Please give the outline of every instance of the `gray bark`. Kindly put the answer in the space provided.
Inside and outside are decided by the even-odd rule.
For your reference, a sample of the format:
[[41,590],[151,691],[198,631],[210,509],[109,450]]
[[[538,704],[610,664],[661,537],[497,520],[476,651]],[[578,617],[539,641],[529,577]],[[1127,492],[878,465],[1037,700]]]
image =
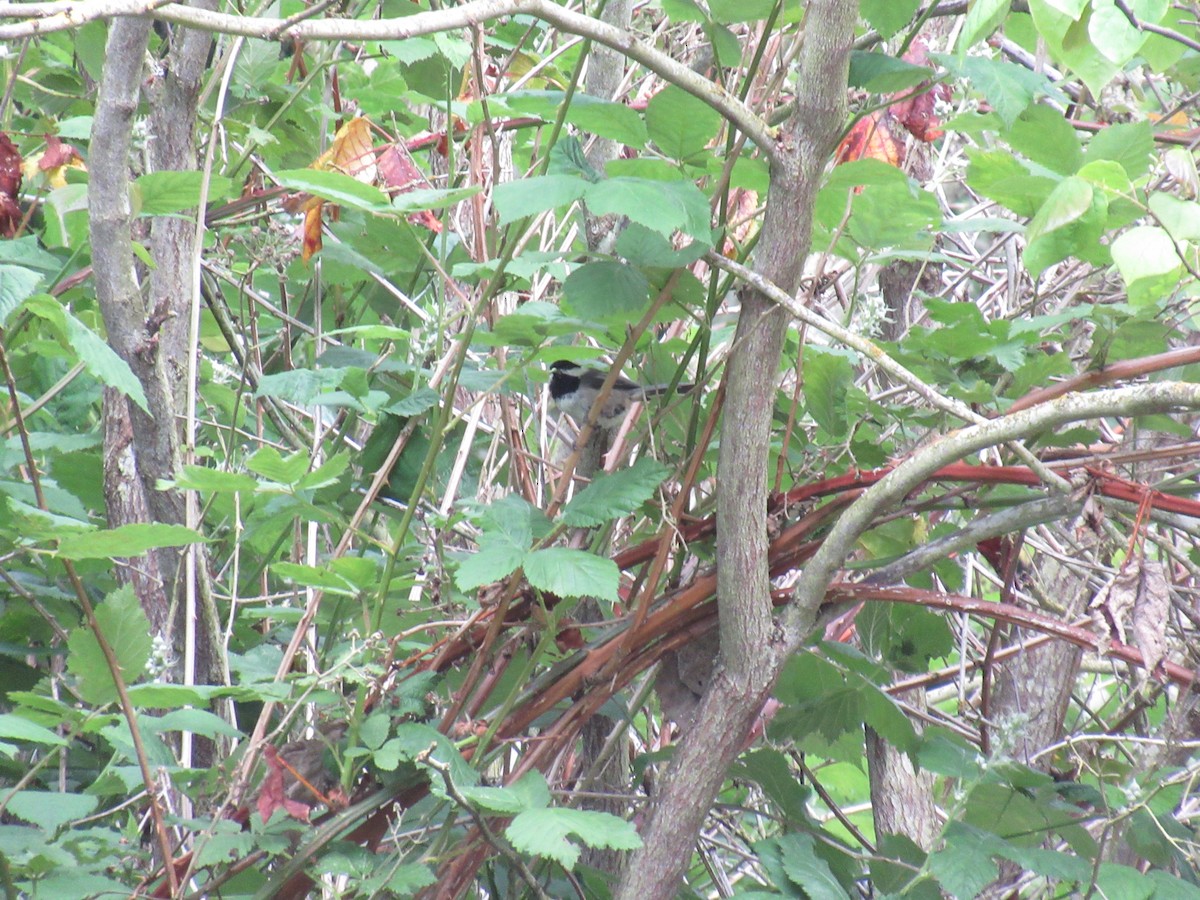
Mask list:
[[[769,439],[774,410],[779,357],[788,317],[766,297],[748,288],[741,295],[742,308],[727,372],[727,392],[718,468],[717,545],[721,659],[696,714],[694,726],[683,736],[651,807],[642,835],[645,846],[634,857],[615,895],[622,900],[652,900],[673,897],[690,861],[695,840],[727,770],[770,693],[785,657],[772,619],[767,561],[766,505]],[[816,0],[808,5],[796,111],[782,129],[772,164],[769,200],[755,262],[756,271],[791,293],[799,287],[803,263],[810,248],[812,211],[821,172],[844,120],[849,51],[858,5],[846,0]]]

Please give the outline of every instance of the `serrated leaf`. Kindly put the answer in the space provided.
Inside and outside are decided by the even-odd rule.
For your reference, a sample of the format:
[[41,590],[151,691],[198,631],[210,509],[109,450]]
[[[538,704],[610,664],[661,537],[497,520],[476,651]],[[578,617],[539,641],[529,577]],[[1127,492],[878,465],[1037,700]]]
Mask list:
[[401,193],[392,199],[391,206],[394,211],[402,213],[440,209],[459,203],[479,193],[483,189],[479,185],[467,187],[446,189],[417,189]]
[[88,794],[28,790],[14,792],[7,797],[6,811],[17,818],[38,826],[51,835],[63,825],[92,813],[98,805],[100,797]]
[[[114,653],[124,682],[128,685],[143,675],[152,649],[151,626],[131,587],[125,586],[113,592],[94,609],[98,626]],[[117,693],[113,677],[96,637],[91,628],[85,625],[73,630],[68,640],[67,668],[78,680],[77,690],[86,702],[99,705],[116,701]]]
[[1168,295],[1176,289],[1183,266],[1174,243],[1162,228],[1147,225],[1130,228],[1112,242],[1112,258],[1126,285],[1130,302],[1136,305],[1148,305]]
[[1099,243],[1107,223],[1107,197],[1079,176],[1071,176],[1059,183],[1030,223],[1026,234],[1028,243],[1024,257],[1025,267],[1035,279],[1050,266],[1072,256],[1100,264],[1107,259],[1105,248]]
[[581,849],[567,837],[573,836],[590,847],[632,851],[641,847],[641,840],[632,824],[610,814],[595,811],[559,808],[525,810],[516,816],[505,831],[505,835],[517,850],[532,855],[552,859],[570,871],[578,861]]
[[349,369],[323,368],[315,370],[300,368],[261,376],[255,394],[256,398],[273,397],[298,405],[308,405],[318,398],[321,394],[335,389],[341,385]]
[[613,261],[603,260],[583,265],[570,274],[562,285],[563,294],[573,311],[585,318],[601,321],[612,320],[633,320],[639,317],[646,307],[649,297],[650,285],[644,274],[636,268]]
[[928,868],[939,881],[943,889],[956,898],[973,898],[998,876],[998,868],[991,858],[997,842],[1002,843],[999,838],[958,822],[951,821],[946,827],[944,847],[932,853],[927,860]]
[[1010,127],[1039,95],[1055,95],[1055,91],[1045,76],[1014,64],[979,56],[954,57],[946,54],[931,54],[931,58],[944,65],[956,74],[966,77],[984,94],[1006,125]]
[[42,275],[20,265],[0,264],[0,326],[4,326],[9,315],[34,293],[42,280]]
[[563,597],[593,597],[614,602],[618,601],[619,571],[611,559],[603,558],[581,550],[554,547],[530,552],[523,563],[527,581],[537,589]]
[[338,172],[309,169],[277,171],[276,178],[280,185],[290,190],[306,192],[338,204],[371,212],[388,213],[394,211],[391,202],[387,196],[377,188],[363,183],[348,175]]
[[[638,111],[624,104],[578,92],[573,95],[565,113],[566,121],[585,131],[634,147],[643,146],[647,139],[647,129]],[[504,96],[504,101],[512,110],[536,115],[553,122],[567,96],[564,91],[516,91]]]
[[6,739],[58,746],[65,746],[68,742],[62,737],[49,729],[28,720],[21,716],[9,713],[0,715],[0,739]]
[[708,202],[701,191],[691,181],[665,181],[629,176],[619,176],[588,186],[584,198],[590,212],[595,215],[611,215],[623,216],[669,238],[677,230],[707,245],[711,244],[710,213]]
[[1154,140],[1151,124],[1147,119],[1139,122],[1110,124],[1095,134],[1088,143],[1086,150],[1086,158],[1089,163],[1098,160],[1111,160],[1121,165],[1129,179],[1135,180],[1147,173],[1154,158]]
[[[141,215],[153,216],[175,213],[194,208],[199,203],[203,177],[202,171],[159,171],[142,175],[134,182],[133,189],[138,199],[137,206]],[[207,194],[210,200],[228,196],[232,187],[232,181],[222,176],[211,175]]]
[[272,481],[286,485],[296,484],[307,473],[310,463],[310,458],[305,452],[298,451],[285,458],[274,447],[264,447],[253,454],[246,462],[247,467],[252,471]]
[[608,521],[631,513],[652,497],[657,488],[670,472],[669,468],[652,459],[642,457],[637,460],[633,466],[600,476],[576,495],[563,509],[560,518],[563,523],[572,527],[596,527]]
[[473,807],[504,815],[515,815],[526,808],[520,797],[514,794],[508,787],[465,786],[459,789],[460,795]]
[[382,411],[402,416],[411,416],[418,415],[438,404],[440,400],[440,395],[432,389],[427,387],[422,387],[405,397],[398,400],[384,408]]
[[970,6],[956,45],[958,53],[964,53],[978,42],[990,36],[1004,20],[1008,12],[1010,4],[1007,0],[979,0]]
[[89,373],[104,384],[117,390],[131,399],[144,411],[149,413],[148,403],[142,385],[126,362],[100,337],[54,299],[37,297],[27,303],[25,308],[33,314],[50,321],[62,330],[63,336]]
[[[664,154],[676,160],[686,160],[704,151],[707,144],[714,139],[721,125],[722,119],[718,112],[702,100],[674,85],[669,85],[651,99],[647,105],[645,115],[649,136]],[[741,6],[746,0],[736,0]]]
[[258,488],[259,482],[251,476],[244,473],[227,472],[200,466],[184,466],[182,472],[173,482],[174,486],[184,489],[212,493],[253,491]]
[[170,709],[188,706],[206,706],[212,697],[225,689],[215,686],[191,686],[161,683],[149,683],[131,686],[128,691],[131,702],[135,709]]
[[892,37],[911,20],[920,4],[920,0],[862,0],[861,11],[864,18],[885,39]]
[[782,864],[790,880],[804,891],[809,900],[849,900],[849,896],[834,875],[827,862],[816,854],[814,849],[815,841],[811,834],[791,833],[783,836],[778,840]]
[[272,564],[271,569],[276,575],[289,580],[298,585],[317,588],[323,591],[349,597],[357,596],[359,589],[342,576],[325,568],[282,561]]
[[862,89],[872,93],[893,93],[911,88],[933,77],[935,73],[930,67],[913,64],[885,53],[853,50],[851,54],[849,78],[849,86]]
[[184,526],[155,523],[141,523],[121,526],[115,529],[91,531],[83,534],[68,535],[61,538],[58,547],[58,555],[68,559],[92,559],[137,557],[154,548],[183,546],[206,541],[201,534]]
[[805,408],[821,428],[834,438],[846,435],[849,427],[846,397],[854,378],[854,368],[844,354],[820,352],[810,348],[805,354],[803,363]]
[[481,538],[479,549],[475,552],[461,558],[455,577],[455,582],[460,590],[469,591],[505,579],[525,562],[527,546],[523,547],[500,535],[486,534]]
[[175,731],[191,733],[211,738],[223,737],[238,738],[243,736],[241,731],[219,716],[207,710],[183,708],[171,711],[153,720],[153,731],[157,733]]
[[493,194],[493,201],[502,225],[546,211],[566,206],[582,198],[588,186],[588,182],[574,175],[556,174],[521,179],[496,185]]

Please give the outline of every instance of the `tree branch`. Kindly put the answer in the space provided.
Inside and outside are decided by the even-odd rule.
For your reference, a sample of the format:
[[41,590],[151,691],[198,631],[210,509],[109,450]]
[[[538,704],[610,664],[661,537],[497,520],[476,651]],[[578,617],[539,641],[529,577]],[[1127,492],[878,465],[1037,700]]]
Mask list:
[[842,515],[815,555],[807,563],[793,593],[794,600],[783,616],[784,641],[789,652],[798,649],[811,633],[830,582],[862,533],[875,521],[880,511],[892,507],[941,467],[999,443],[1027,438],[1033,434],[1072,422],[1105,416],[1130,416],[1200,409],[1200,384],[1163,382],[1064,397],[999,419],[949,433],[921,449],[867,490]]
[[24,17],[26,21],[0,26],[0,40],[9,40],[73,28],[93,19],[151,11],[154,18],[195,29],[274,41],[284,38],[333,41],[394,40],[472,27],[503,16],[532,15],[567,32],[584,37],[617,51],[709,104],[723,115],[768,156],[775,158],[777,133],[747,105],[716,84],[653,47],[638,41],[632,33],[563,7],[549,0],[471,0],[458,6],[391,19],[369,20],[331,18],[298,22],[282,18],[237,16],[174,3],[159,4],[153,0],[106,0],[102,9],[79,11],[78,3],[37,4],[35,12],[43,17],[30,19],[26,4],[0,3],[0,18]]

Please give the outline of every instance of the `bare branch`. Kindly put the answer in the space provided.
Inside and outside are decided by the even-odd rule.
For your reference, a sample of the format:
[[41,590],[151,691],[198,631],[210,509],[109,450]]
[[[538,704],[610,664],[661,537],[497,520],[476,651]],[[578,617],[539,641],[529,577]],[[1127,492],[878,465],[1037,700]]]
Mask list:
[[1134,416],[1200,408],[1200,384],[1165,382],[1063,397],[1037,407],[947,434],[921,449],[869,489],[844,512],[816,554],[807,563],[794,591],[794,601],[782,617],[787,650],[797,650],[811,631],[831,580],[859,537],[876,519],[880,510],[890,508],[927,479],[935,470],[985,448],[1019,439],[1072,422],[1107,416]]
[[[619,52],[714,107],[767,154],[776,156],[776,132],[749,107],[716,84],[660,51],[637,40],[632,33],[545,0],[474,0],[452,8],[418,13],[411,16],[384,20],[324,19],[296,22],[290,19],[237,16],[174,3],[159,6],[157,2],[130,3],[126,0],[105,0],[105,11],[79,19],[78,4],[66,3],[52,16],[0,27],[0,40],[8,40],[75,27],[91,19],[153,10],[155,18],[196,29],[274,41],[284,38],[333,41],[394,40],[472,27],[503,16],[532,15],[567,32],[590,39]],[[0,19],[29,15],[22,4],[0,4]],[[59,8],[57,4],[38,4],[42,11]]]

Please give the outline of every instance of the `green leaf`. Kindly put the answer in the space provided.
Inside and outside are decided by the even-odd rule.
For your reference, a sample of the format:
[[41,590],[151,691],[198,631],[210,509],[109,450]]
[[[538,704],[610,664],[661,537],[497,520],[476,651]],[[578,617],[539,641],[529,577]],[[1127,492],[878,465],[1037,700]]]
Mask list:
[[1082,78],[1094,95],[1098,96],[1120,68],[1096,49],[1090,33],[1091,10],[1086,0],[1029,0],[1029,9],[1039,36],[1044,40],[1054,59],[1067,66]]
[[[175,213],[194,208],[199,204],[203,173],[199,171],[159,171],[142,175],[134,182],[133,189],[136,200],[134,205],[141,215],[151,216]],[[232,189],[232,181],[222,176],[211,175],[207,197],[210,201],[228,196]]]
[[1126,285],[1130,303],[1137,305],[1148,305],[1168,296],[1177,288],[1183,272],[1182,264],[1173,241],[1164,230],[1156,226],[1139,226],[1124,232],[1112,244],[1112,257]]
[[466,786],[459,789],[460,794],[473,807],[495,813],[506,815],[515,815],[524,809],[526,804],[508,788],[499,787]]
[[[647,105],[645,115],[649,137],[667,156],[677,160],[686,160],[704,151],[707,144],[715,138],[722,122],[720,114],[708,104],[674,85],[669,85],[651,99]],[[738,5],[743,5],[747,0],[737,0]]]
[[932,78],[936,74],[930,67],[917,65],[884,53],[853,50],[851,54],[849,78],[849,86],[862,89],[872,93],[888,94],[906,90]]
[[131,702],[135,709],[171,709],[189,706],[206,706],[212,697],[224,689],[216,686],[189,686],[157,682],[131,686],[128,691]]
[[1030,223],[1027,232],[1027,245],[1023,264],[1035,280],[1046,268],[1071,256],[1098,263],[1105,261],[1105,248],[1099,243],[1106,227],[1107,211],[1107,198],[1084,179],[1074,176],[1065,179],[1057,186]]
[[191,733],[211,738],[223,737],[238,738],[243,736],[242,732],[219,716],[207,710],[182,708],[172,711],[155,719],[153,723],[153,730],[157,733],[177,731]]
[[661,0],[663,11],[671,21],[676,23],[685,22],[704,22],[708,19],[705,14],[693,0]]
[[641,847],[641,840],[632,824],[610,814],[594,811],[563,808],[528,809],[516,816],[504,832],[516,850],[532,855],[552,859],[568,870],[573,869],[578,861],[581,849],[567,837],[573,836],[589,847],[622,850],[633,850]]
[[493,200],[502,225],[546,211],[566,206],[582,198],[588,187],[588,181],[573,175],[558,174],[526,178],[495,185]]
[[27,268],[18,265],[0,264],[0,326],[6,324],[8,316],[33,294],[42,280],[43,276]]
[[514,495],[510,495],[486,507],[482,523],[484,531],[480,538],[478,552],[462,556],[454,578],[460,590],[471,590],[506,578],[522,565],[533,540],[533,512],[528,503]]
[[649,299],[650,285],[644,274],[634,267],[611,261],[603,260],[583,265],[570,274],[562,285],[563,296],[573,311],[582,317],[598,321],[613,320],[634,320],[644,311]]
[[778,4],[785,0],[709,0],[708,6],[714,20],[719,23],[730,24],[760,20],[767,18]]
[[818,351],[810,347],[805,353],[803,363],[805,409],[813,418],[831,437],[838,438],[847,434],[849,424],[846,403],[847,393],[854,379],[854,368],[844,353]]
[[691,181],[665,181],[629,176],[610,178],[588,187],[585,198],[589,211],[595,215],[613,215],[623,216],[669,238],[677,230],[708,246],[711,245],[710,207],[703,193]]
[[595,527],[615,518],[632,513],[653,496],[655,491],[670,472],[669,468],[648,457],[641,457],[632,466],[610,473],[601,475],[573,497],[563,509],[560,517],[563,523],[571,527]]
[[98,806],[100,798],[90,794],[25,790],[15,792],[7,797],[7,812],[22,820],[38,826],[51,834],[67,823],[91,814]]
[[[128,685],[142,676],[152,648],[152,641],[150,624],[131,587],[125,586],[113,592],[94,609],[98,626],[114,653],[124,682]],[[117,693],[113,677],[93,630],[85,625],[73,630],[68,641],[67,669],[78,679],[78,692],[86,702],[98,705],[116,701]]]
[[509,543],[500,540],[484,538],[481,542],[478,551],[465,556],[460,560],[455,576],[455,582],[461,591],[469,591],[498,581],[507,577],[521,566],[525,558],[525,551],[517,549]]
[[987,98],[1006,125],[1010,127],[1038,96],[1056,96],[1057,94],[1046,77],[1016,64],[1004,62],[978,56],[955,57],[944,54],[930,54],[932,58],[959,76],[968,78]]
[[90,531],[86,533],[65,536],[59,541],[58,555],[69,560],[137,557],[154,548],[183,546],[204,541],[204,537],[197,532],[182,525],[170,525],[158,523],[144,523],[121,526],[115,529]]
[[307,453],[298,451],[285,458],[274,447],[263,447],[246,460],[246,465],[250,470],[272,481],[285,485],[293,485],[299,482],[309,470],[310,459]]
[[920,0],[861,0],[860,8],[864,18],[885,40],[890,38],[911,21],[920,4]]
[[761,787],[765,795],[795,824],[807,824],[810,820],[807,805],[811,792],[799,779],[789,760],[779,751],[771,748],[761,748],[742,754],[734,764],[730,773],[732,777],[752,780]]
[[144,411],[149,413],[148,403],[141,384],[128,365],[107,343],[58,302],[48,297],[34,297],[24,307],[31,313],[49,321],[60,329],[65,340],[78,356],[88,372],[104,384],[121,392],[132,400]]
[[351,370],[346,368],[325,368],[315,369],[299,368],[261,376],[255,395],[256,398],[273,397],[298,405],[307,405],[312,403],[322,394],[338,388]]
[[1139,122],[1110,124],[1091,137],[1086,149],[1086,159],[1089,163],[1098,160],[1109,160],[1119,163],[1132,181],[1140,178],[1148,172],[1154,158],[1154,141],[1150,121],[1144,120]]
[[1200,887],[1160,870],[1153,870],[1142,876],[1153,884],[1153,900],[1200,900]]
[[788,877],[793,883],[802,889],[810,900],[848,900],[849,895],[835,877],[827,862],[815,853],[815,840],[811,834],[791,833],[779,838],[778,845],[781,852],[781,860]]
[[1025,110],[1011,128],[1009,135],[1009,141],[1012,147],[1032,161],[1060,174],[1069,175],[1075,173],[1083,163],[1083,152],[1073,127],[1066,119],[1063,113],[1047,104],[1037,103]]
[[254,478],[244,473],[230,472],[199,466],[184,466],[181,473],[172,484],[179,488],[210,493],[251,492],[257,489],[259,482]]
[[1000,203],[1019,215],[1033,216],[1056,187],[1056,182],[1044,176],[1032,174],[1026,166],[1010,152],[1000,151],[981,152],[968,148],[967,153],[969,161],[967,180],[970,187],[982,195]]
[[391,207],[393,211],[406,214],[412,212],[428,210],[443,209],[461,202],[481,192],[482,186],[475,186],[447,189],[416,189],[397,194],[391,201]]
[[867,606],[856,620],[865,647],[872,656],[883,659],[899,670],[911,673],[922,673],[927,671],[930,660],[949,654],[954,649],[953,635],[944,617],[919,607],[888,603],[874,603]]
[[593,597],[614,602],[618,601],[619,571],[611,559],[603,558],[581,550],[554,547],[534,551],[528,554],[524,562],[525,575],[531,585],[540,590],[564,597]]
[[1104,861],[1099,868],[1096,879],[1097,892],[1103,897],[1120,898],[1124,900],[1148,900],[1156,896],[1155,885],[1140,871],[1129,866]]
[[1145,212],[1143,205],[1136,200],[1136,191],[1120,164],[1109,160],[1097,160],[1087,163],[1077,171],[1077,175],[1104,193],[1107,207],[1106,228],[1112,230],[1123,227],[1144,216]]
[[[1123,66],[1137,54],[1146,38],[1146,34],[1132,25],[1127,17],[1111,2],[1097,2],[1092,5],[1091,15],[1088,24],[1088,35],[1094,47],[1108,60],[1117,66]],[[1157,16],[1141,20],[1150,24],[1155,24],[1165,10],[1165,2]]]
[[62,737],[49,729],[34,723],[21,716],[9,713],[0,714],[0,740],[6,739],[58,746],[65,746],[68,742]]
[[[628,105],[577,92],[572,97],[566,111],[566,121],[582,130],[634,147],[642,147],[647,141],[647,128],[638,112]],[[504,96],[504,102],[514,111],[538,115],[549,121],[555,120],[566,97],[565,91],[517,91]]]
[[979,42],[990,36],[1003,22],[1007,15],[1010,5],[1009,0],[978,0],[970,5],[956,45],[956,51],[962,54]]
[[394,210],[390,199],[379,189],[363,183],[348,175],[338,172],[310,169],[281,170],[275,173],[278,183],[289,190],[306,192],[343,206],[379,213],[390,213]]
[[1200,204],[1194,200],[1184,200],[1163,192],[1155,192],[1149,197],[1148,206],[1170,237],[1177,241],[1200,241]]
[[396,415],[409,417],[420,414],[437,405],[440,400],[440,395],[432,389],[427,387],[423,387],[385,407],[381,410]]
[[287,579],[297,585],[317,588],[325,592],[350,597],[357,596],[360,589],[342,576],[325,568],[281,561],[271,564],[271,571],[280,577]]
[[869,862],[872,888],[882,897],[903,896],[912,900],[941,900],[943,895],[930,880],[921,878],[920,874],[926,858],[926,853],[907,836],[892,834],[879,835],[877,852]]
[[659,268],[678,268],[686,266],[703,256],[708,247],[700,241],[694,241],[678,250],[669,238],[660,233],[649,229],[635,222],[631,222],[621,231],[616,244],[616,253],[632,265]]
[[952,820],[945,826],[945,847],[932,853],[928,860],[929,869],[948,893],[957,898],[973,898],[998,876],[998,868],[991,858],[997,844],[1004,843],[995,836]]
[[24,237],[7,239],[0,242],[0,264],[9,264],[32,270],[43,275],[56,275],[63,267],[63,262],[55,255],[43,249],[37,237],[31,235]]

